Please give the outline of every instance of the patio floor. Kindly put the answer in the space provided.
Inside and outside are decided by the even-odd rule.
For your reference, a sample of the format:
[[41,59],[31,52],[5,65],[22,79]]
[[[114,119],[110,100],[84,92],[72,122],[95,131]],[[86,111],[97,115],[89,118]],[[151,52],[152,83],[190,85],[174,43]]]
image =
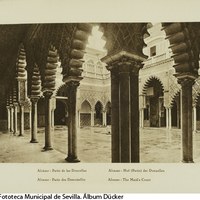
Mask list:
[[[67,156],[67,127],[63,126],[55,126],[55,128],[52,132],[52,141],[54,150],[43,152],[44,140],[44,128],[38,128],[38,139],[39,143],[34,144],[30,143],[30,130],[25,131],[24,137],[13,136],[13,134],[6,132],[0,132],[0,162],[3,163],[64,163]],[[181,131],[178,129],[173,129],[170,131],[163,128],[146,128],[140,130],[140,157],[141,163],[180,163],[182,158],[181,141]],[[78,158],[84,163],[111,163],[111,139],[110,128],[97,127],[93,128],[86,128],[78,129]],[[194,133],[194,162],[200,162],[200,133]]]

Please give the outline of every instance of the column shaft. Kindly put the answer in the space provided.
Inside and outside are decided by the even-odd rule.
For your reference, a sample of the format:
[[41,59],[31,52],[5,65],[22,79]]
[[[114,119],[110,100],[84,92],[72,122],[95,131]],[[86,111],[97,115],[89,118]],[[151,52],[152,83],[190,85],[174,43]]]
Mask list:
[[103,111],[103,126],[107,126],[106,119],[106,111]]
[[171,108],[170,106],[168,110],[169,118],[169,128],[171,131]]
[[29,126],[31,130],[32,126],[32,122],[31,117],[32,119],[32,112],[30,107],[29,114]]
[[178,99],[177,104],[177,128],[180,128],[180,101]]
[[120,118],[120,123],[121,141],[121,162],[126,163],[130,162],[131,160],[131,153],[130,144],[131,140],[130,135],[130,76],[128,71],[121,71],[119,74],[119,80],[120,78],[119,84],[120,98],[120,105],[119,103],[120,110],[119,114]]
[[182,117],[182,109],[183,111],[182,106],[183,106],[182,99],[182,89],[180,92],[180,117],[181,115],[180,120],[180,128],[182,131],[182,122],[183,124],[182,120],[183,122]]
[[[137,162],[137,164],[140,160],[140,155],[139,148],[140,150],[139,139],[139,92],[138,73],[136,72],[132,72],[130,75],[130,90],[131,108],[131,162],[133,163]],[[143,122],[143,118],[141,119]],[[141,116],[143,117],[143,115]]]
[[182,124],[182,140],[183,158],[183,162],[189,163],[187,162],[193,162],[193,144],[192,125],[192,84],[188,83],[189,84],[185,83],[186,84],[182,84]]
[[52,121],[51,124],[53,129],[54,127],[54,110],[53,108],[51,116],[52,117]]
[[13,107],[11,105],[10,110],[10,132],[14,132],[13,125],[14,120],[13,115]]
[[31,105],[31,141],[29,142],[33,143],[37,143],[38,142],[37,139],[37,101],[39,100],[35,99],[31,99],[32,104]]
[[166,108],[166,127],[168,130],[169,126],[169,110],[166,106],[165,110]]
[[68,129],[68,157],[65,159],[69,162],[80,162],[80,161],[77,156],[77,116],[76,105],[77,101],[76,97],[77,93],[77,88],[79,84],[79,82],[70,82],[69,85],[69,93],[68,97],[69,107],[68,105],[69,110],[69,114]]
[[10,108],[11,107],[7,106],[7,130],[10,131]]
[[14,134],[13,132],[14,135],[17,134],[17,105],[14,105]]
[[193,126],[194,124],[193,128],[193,132],[196,132],[196,107],[194,105],[193,110]]
[[107,112],[105,110],[105,114],[104,112],[105,116],[104,118],[105,120],[105,126],[107,126]]
[[19,136],[23,136],[24,134],[24,105],[22,104],[20,104],[20,129]]
[[140,128],[143,128],[144,126],[144,109],[143,107],[140,111]]
[[53,148],[52,149],[51,138],[51,104],[50,99],[51,101],[52,92],[46,92],[44,93],[45,99],[45,143],[44,150],[52,150]]
[[111,71],[111,109],[111,114],[112,118],[111,119],[111,128],[112,136],[111,134],[112,140],[112,144],[111,142],[112,148],[112,161],[113,163],[117,163],[121,161],[121,157],[120,152],[121,152],[120,145],[121,147],[120,140],[119,123],[119,78],[117,73],[113,71]]
[[80,109],[78,112],[78,127],[80,128],[81,127],[80,120]]
[[91,126],[94,126],[94,111],[92,109],[91,114]]

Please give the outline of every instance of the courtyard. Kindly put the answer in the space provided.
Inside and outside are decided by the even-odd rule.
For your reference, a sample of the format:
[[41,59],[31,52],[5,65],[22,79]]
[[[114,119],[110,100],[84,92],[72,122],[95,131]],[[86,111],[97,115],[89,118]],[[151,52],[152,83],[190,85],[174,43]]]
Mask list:
[[[66,163],[65,159],[67,156],[67,126],[55,126],[52,136],[53,146],[54,150],[50,151],[43,151],[44,143],[44,128],[38,128],[38,139],[39,143],[30,143],[30,130],[26,130],[23,137],[19,137],[7,132],[0,132],[0,162],[3,163]],[[181,135],[181,129],[173,129],[170,131],[164,128],[145,128],[140,130],[140,159],[141,163],[180,163],[182,158]],[[81,161],[81,163],[111,163],[111,140],[110,127],[87,127],[78,129],[78,157]],[[194,162],[196,163],[200,162],[200,133],[193,134],[194,150]]]

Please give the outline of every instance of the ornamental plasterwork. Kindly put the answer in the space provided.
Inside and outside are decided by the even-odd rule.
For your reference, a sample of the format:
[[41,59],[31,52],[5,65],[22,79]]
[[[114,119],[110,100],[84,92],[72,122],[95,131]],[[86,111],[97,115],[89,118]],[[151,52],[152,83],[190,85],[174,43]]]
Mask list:
[[171,103],[173,103],[174,99],[176,96],[181,90],[181,86],[182,85],[178,84],[177,79],[173,74],[175,73],[171,70],[169,70],[169,106],[173,104]]
[[91,107],[94,108],[96,103],[99,101],[102,103],[103,108],[105,108],[106,104],[110,101],[109,93],[102,92],[96,91],[92,91],[82,90],[81,92],[80,90],[80,95],[79,102],[78,100],[79,106],[77,107],[81,107],[81,104],[86,100],[91,103]]
[[197,100],[200,94],[200,76],[199,78],[195,80],[195,84],[193,86],[193,92],[192,90],[193,98],[193,105],[196,106]]

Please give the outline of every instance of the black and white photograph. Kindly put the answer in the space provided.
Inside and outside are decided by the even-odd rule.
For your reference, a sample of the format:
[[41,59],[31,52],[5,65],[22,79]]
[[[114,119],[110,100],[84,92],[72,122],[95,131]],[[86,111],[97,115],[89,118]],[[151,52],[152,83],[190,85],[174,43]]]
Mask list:
[[199,23],[186,22],[166,23],[98,23],[32,24],[0,25],[1,69],[1,136],[1,153],[0,162],[33,163],[85,162],[92,163],[158,163],[199,162],[200,158],[200,81],[198,77],[199,63],[199,33],[200,27]]
[[[5,176],[0,182],[0,186],[3,191],[9,192],[9,186],[6,180],[11,179],[11,188],[20,181],[20,187],[14,187],[14,192],[63,192],[66,187],[72,192],[124,192],[128,193],[165,192],[199,192],[198,186],[199,182],[197,174],[200,161],[200,75],[199,63],[200,45],[200,17],[194,13],[185,17],[184,13],[187,7],[184,1],[178,7],[167,5],[165,10],[160,4],[140,4],[137,11],[136,3],[129,6],[120,1],[97,3],[56,3],[52,1],[42,6],[27,4],[12,4],[12,12],[5,8],[9,1],[1,0],[0,17],[0,172]],[[177,175],[177,183],[173,178]]]

